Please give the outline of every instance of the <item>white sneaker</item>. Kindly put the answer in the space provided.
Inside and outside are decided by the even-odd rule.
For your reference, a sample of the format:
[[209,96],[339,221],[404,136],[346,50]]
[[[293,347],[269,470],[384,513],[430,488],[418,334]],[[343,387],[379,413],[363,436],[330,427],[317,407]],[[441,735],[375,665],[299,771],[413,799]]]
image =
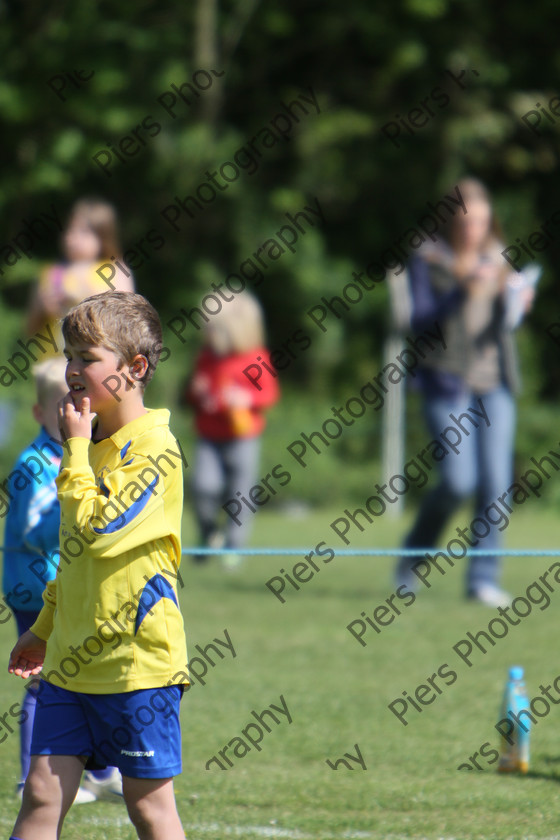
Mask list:
[[474,590],[470,591],[468,597],[490,607],[496,608],[500,607],[505,608],[511,605],[512,600],[512,596],[507,592],[492,584],[483,584]]
[[218,530],[214,530],[208,537],[206,543],[207,547],[216,549],[220,549],[224,547],[225,539],[225,534]]
[[[225,535],[217,529],[209,534],[205,541],[200,546],[211,549],[219,549],[223,548],[225,540]],[[196,553],[196,551],[191,555],[193,562],[200,564],[204,564],[214,559],[215,555],[208,553]]]
[[[96,801],[97,797],[94,793],[81,787],[78,790],[73,804],[87,804]],[[25,782],[19,782],[16,787],[16,795],[21,801],[22,799]]]
[[94,802],[98,798],[93,792],[88,790],[81,786],[80,786],[76,794],[73,804],[75,805],[84,804],[88,804]]
[[112,799],[116,796],[122,797],[122,778],[118,768],[113,768],[112,774],[107,779],[101,780],[96,779],[91,771],[85,771],[82,781],[82,785],[80,789],[93,796],[94,799]]
[[228,572],[235,572],[239,570],[243,563],[243,558],[240,554],[229,553],[222,555],[222,565],[224,569]]

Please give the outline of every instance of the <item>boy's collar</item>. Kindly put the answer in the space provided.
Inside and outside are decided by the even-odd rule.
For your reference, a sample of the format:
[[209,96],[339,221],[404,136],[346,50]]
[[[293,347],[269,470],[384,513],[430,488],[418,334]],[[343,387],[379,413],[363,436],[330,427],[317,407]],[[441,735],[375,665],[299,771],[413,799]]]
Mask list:
[[108,438],[102,438],[96,439],[97,425],[98,427],[98,421],[97,416],[92,423],[92,437],[91,439],[94,444],[96,444],[106,439]]

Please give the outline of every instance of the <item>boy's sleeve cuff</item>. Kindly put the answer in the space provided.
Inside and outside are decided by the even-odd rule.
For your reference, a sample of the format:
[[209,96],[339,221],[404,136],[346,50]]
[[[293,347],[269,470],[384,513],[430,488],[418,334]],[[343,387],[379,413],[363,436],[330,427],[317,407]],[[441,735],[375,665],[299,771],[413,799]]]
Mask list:
[[51,634],[53,628],[54,610],[43,608],[34,624],[29,629],[39,638],[45,641],[47,641]]
[[61,468],[82,466],[85,464],[89,466],[88,451],[89,453],[89,446],[91,442],[89,438],[79,437],[73,437],[66,440],[63,444],[63,453],[61,463]]

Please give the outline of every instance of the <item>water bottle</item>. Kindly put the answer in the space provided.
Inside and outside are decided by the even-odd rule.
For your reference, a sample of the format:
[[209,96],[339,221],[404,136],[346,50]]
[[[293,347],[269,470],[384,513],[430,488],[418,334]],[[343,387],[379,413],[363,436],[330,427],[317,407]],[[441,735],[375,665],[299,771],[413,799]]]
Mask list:
[[530,701],[525,688],[524,671],[521,666],[512,666],[509,670],[509,676],[505,688],[500,715],[502,721],[509,720],[512,724],[512,731],[506,735],[502,734],[500,741],[500,751],[499,772],[516,772],[527,773],[529,768],[529,742],[531,718],[527,715],[523,715],[519,723],[517,719],[521,711],[530,708]]

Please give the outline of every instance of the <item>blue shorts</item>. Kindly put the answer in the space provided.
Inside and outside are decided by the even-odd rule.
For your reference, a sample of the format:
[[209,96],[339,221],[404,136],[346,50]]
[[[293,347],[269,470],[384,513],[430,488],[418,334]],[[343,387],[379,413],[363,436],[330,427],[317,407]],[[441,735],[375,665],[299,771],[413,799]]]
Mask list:
[[20,636],[30,628],[36,621],[40,611],[26,611],[13,609],[13,613],[16,621],[18,636]]
[[179,712],[182,687],[176,685],[111,694],[96,694],[76,692],[55,686],[42,679],[40,683],[30,751],[32,755],[61,755],[84,756],[88,758],[86,769],[97,769],[107,766],[116,766],[125,776],[148,779],[169,778],[182,772]]

